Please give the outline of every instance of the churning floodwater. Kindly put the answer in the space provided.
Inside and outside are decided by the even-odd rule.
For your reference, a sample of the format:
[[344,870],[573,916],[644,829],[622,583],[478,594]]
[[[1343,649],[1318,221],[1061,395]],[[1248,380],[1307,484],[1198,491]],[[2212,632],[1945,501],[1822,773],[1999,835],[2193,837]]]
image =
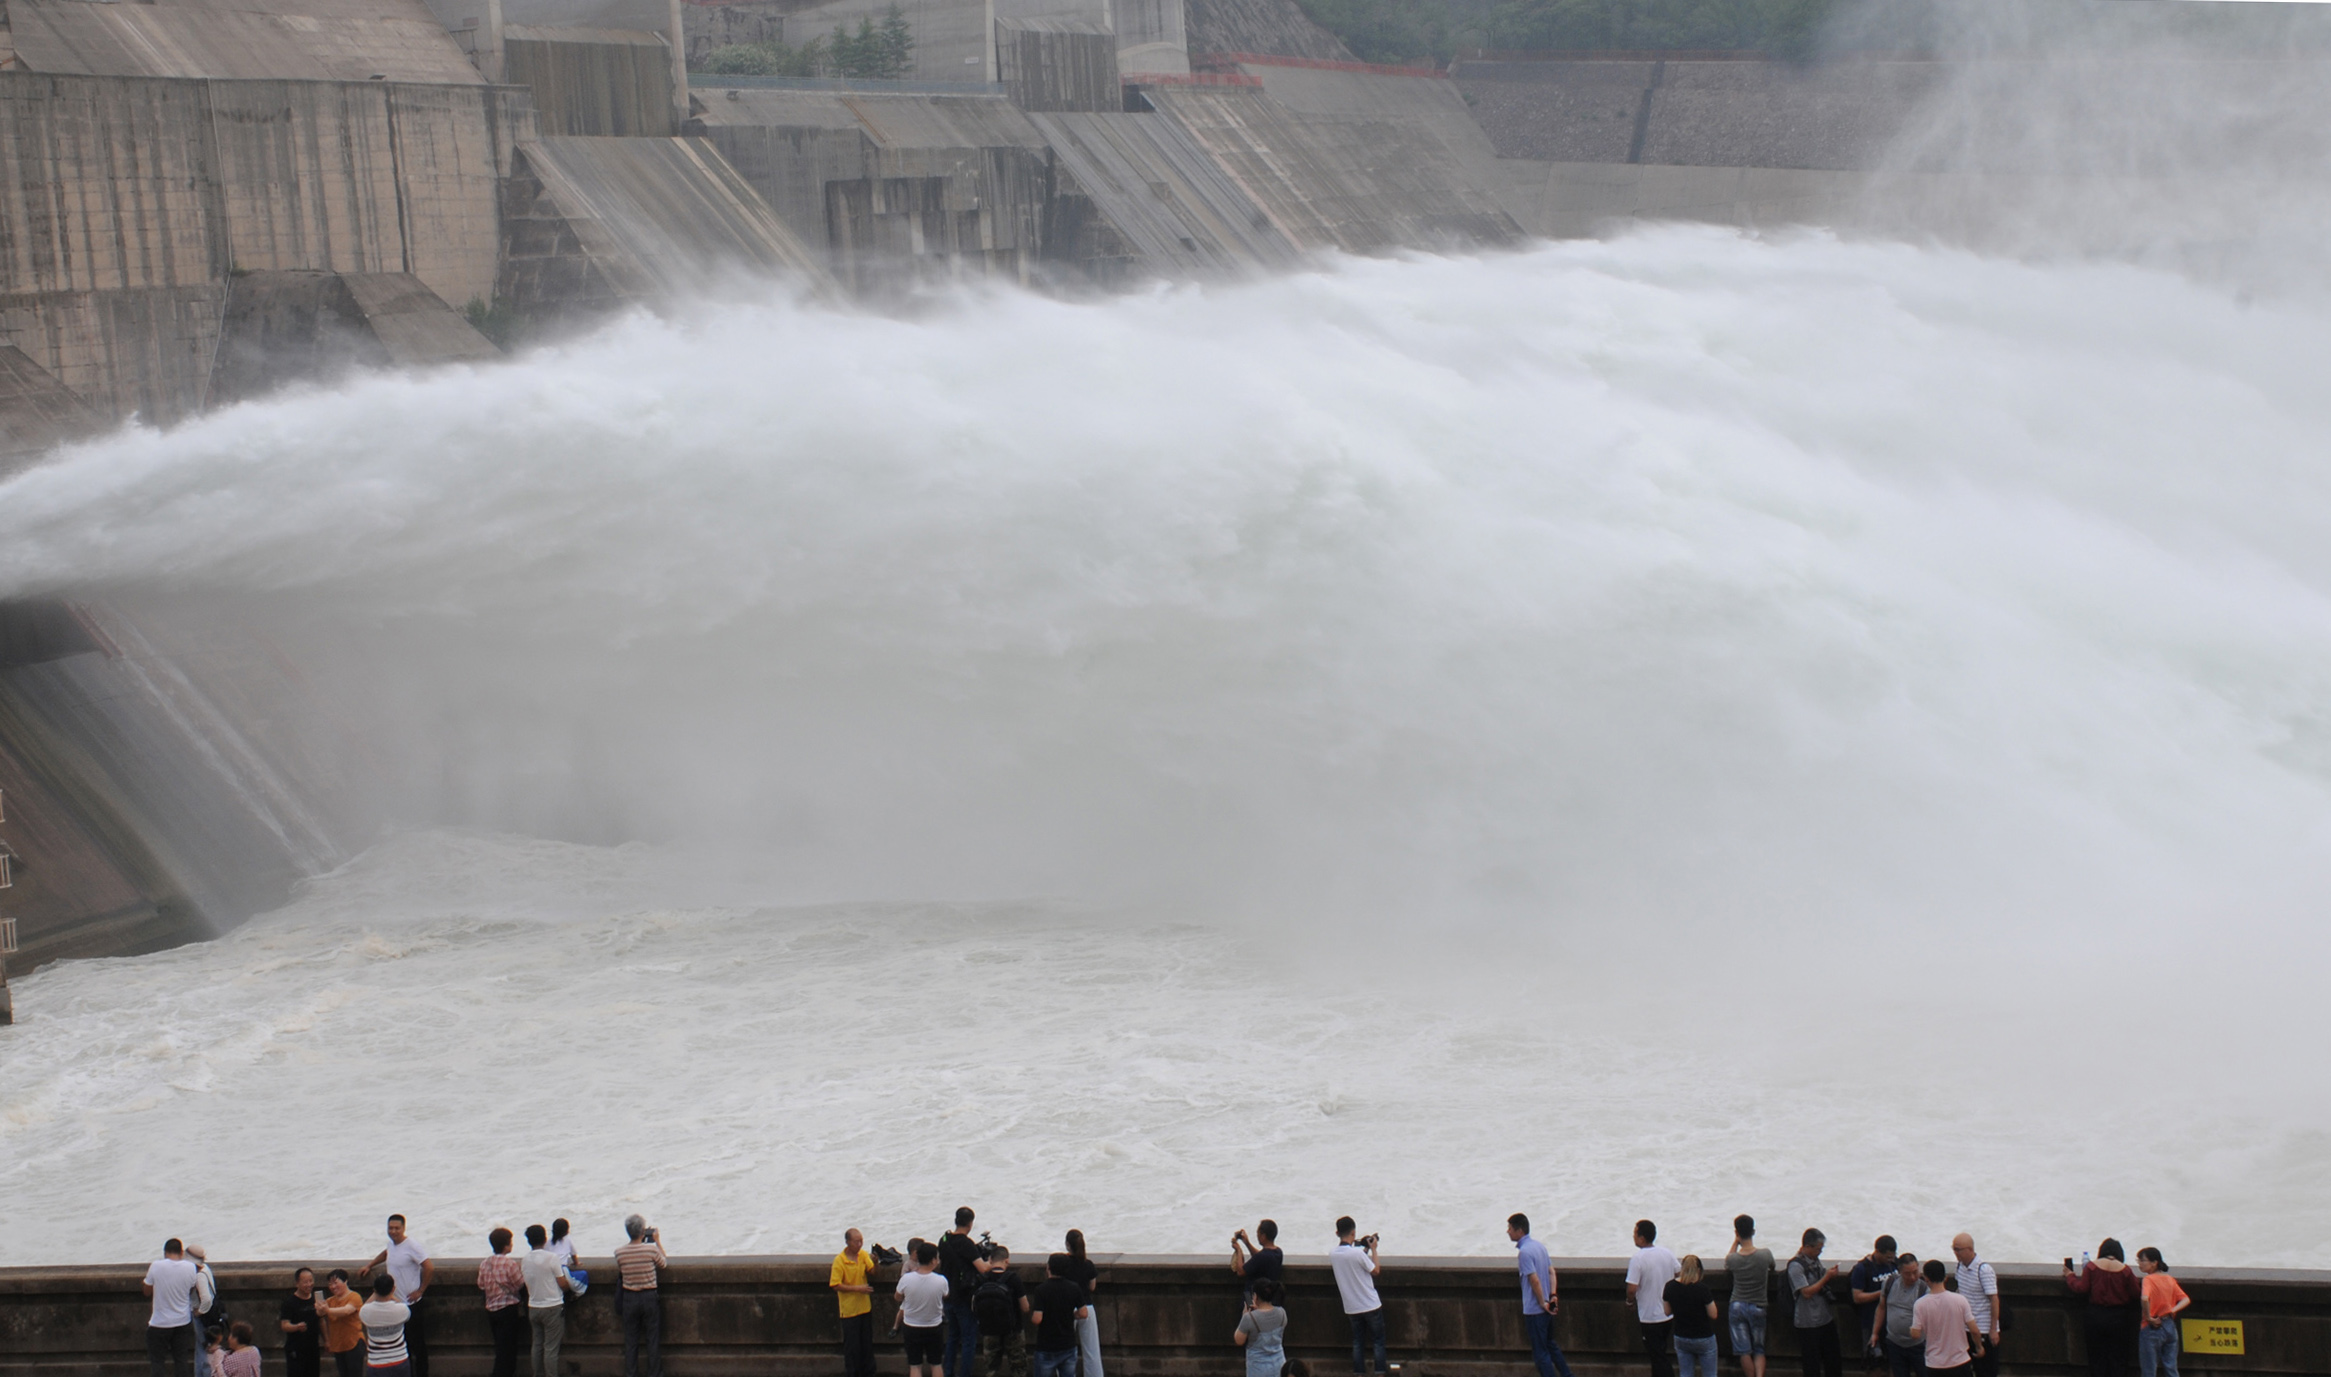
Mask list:
[[1306,1253],[1349,1211],[1399,1253],[1499,1253],[1504,1214],[1526,1208],[1560,1253],[1613,1254],[1642,1214],[1680,1247],[1715,1252],[1741,1209],[1779,1240],[1817,1223],[1850,1254],[1883,1228],[1926,1255],[1967,1227],[2000,1259],[2053,1259],[2110,1233],[2191,1263],[2306,1263],[2331,1224],[2331,1102],[2311,1015],[2331,966],[2322,919],[2331,855],[2331,313],[2124,266],[2017,263],[1925,248],[1674,229],[1493,257],[1342,262],[1284,279],[1080,303],[974,292],[886,318],[753,290],[667,318],[640,316],[495,369],[364,378],[82,447],[0,487],[0,593],[93,596],[164,632],[229,621],[273,646],[304,688],[270,720],[378,844],[220,941],[138,959],[64,963],[22,981],[0,1068],[0,1262],[133,1260],[176,1233],[222,1257],[352,1255],[394,1207],[441,1253],[479,1253],[490,1226],[569,1215],[598,1250],[636,1207],[683,1252],[823,1250],[851,1223],[895,1245],[968,1200],[1001,1240],[1039,1250],[1076,1225],[1103,1251],[1209,1251],[1265,1213]]

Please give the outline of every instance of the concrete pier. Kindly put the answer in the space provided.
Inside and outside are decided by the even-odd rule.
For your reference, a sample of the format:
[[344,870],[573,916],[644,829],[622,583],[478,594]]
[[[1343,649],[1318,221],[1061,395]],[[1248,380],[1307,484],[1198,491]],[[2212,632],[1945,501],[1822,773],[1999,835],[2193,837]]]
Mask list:
[[[664,1284],[664,1361],[670,1377],[822,1377],[841,1368],[827,1257],[676,1258]],[[1230,1336],[1239,1312],[1239,1290],[1223,1258],[1095,1254],[1101,1273],[1096,1298],[1106,1368],[1131,1377],[1221,1377],[1241,1370]],[[136,1377],[146,1371],[142,1265],[0,1269],[0,1377]],[[1528,1377],[1531,1372],[1510,1260],[1386,1257],[1382,1276],[1391,1356],[1406,1377]],[[2195,1302],[2190,1315],[2242,1325],[2243,1354],[2186,1354],[2184,1373],[2298,1374],[2331,1371],[2331,1272],[2195,1269],[2177,1272]],[[1637,1327],[1624,1298],[1622,1259],[1556,1259],[1561,1309],[1558,1338],[1577,1377],[1647,1372]],[[1999,1267],[2009,1318],[2003,1371],[2015,1375],[2085,1372],[2080,1312],[2053,1265]],[[433,1377],[478,1377],[491,1369],[491,1347],[472,1262],[440,1258],[431,1295],[429,1342]],[[1350,1344],[1332,1279],[1322,1259],[1297,1256],[1289,1260],[1290,1350],[1324,1376],[1344,1370]],[[622,1371],[611,1258],[584,1261],[598,1283],[568,1313],[564,1355],[569,1377],[613,1377]],[[231,1315],[261,1322],[270,1373],[281,1371],[272,1319],[296,1263],[219,1265]],[[1795,1371],[1796,1341],[1783,1308],[1774,1317],[1771,1354],[1774,1372]],[[889,1303],[882,1297],[876,1358],[882,1374],[903,1372],[903,1351],[887,1330]],[[1041,1274],[1040,1248],[1024,1241],[1021,1270],[1032,1283]],[[314,1261],[319,1272],[356,1263]]]

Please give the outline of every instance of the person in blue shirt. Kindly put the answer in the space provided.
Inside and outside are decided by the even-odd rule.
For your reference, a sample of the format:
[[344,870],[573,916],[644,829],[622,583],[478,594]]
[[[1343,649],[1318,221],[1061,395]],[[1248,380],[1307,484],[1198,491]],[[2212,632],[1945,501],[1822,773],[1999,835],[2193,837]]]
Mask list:
[[1554,1338],[1554,1322],[1559,1309],[1554,1270],[1545,1247],[1529,1234],[1530,1223],[1525,1213],[1515,1213],[1508,1218],[1508,1238],[1516,1244],[1524,1322],[1539,1377],[1573,1377],[1563,1354]]

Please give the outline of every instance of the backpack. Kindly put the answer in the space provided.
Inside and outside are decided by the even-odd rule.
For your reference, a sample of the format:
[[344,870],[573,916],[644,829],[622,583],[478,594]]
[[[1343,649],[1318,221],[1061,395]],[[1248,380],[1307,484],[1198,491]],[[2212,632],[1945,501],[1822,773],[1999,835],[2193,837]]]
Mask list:
[[974,1319],[983,1335],[1004,1335],[1015,1331],[1019,1320],[1018,1307],[1010,1284],[1004,1273],[987,1273],[972,1294],[972,1310]]

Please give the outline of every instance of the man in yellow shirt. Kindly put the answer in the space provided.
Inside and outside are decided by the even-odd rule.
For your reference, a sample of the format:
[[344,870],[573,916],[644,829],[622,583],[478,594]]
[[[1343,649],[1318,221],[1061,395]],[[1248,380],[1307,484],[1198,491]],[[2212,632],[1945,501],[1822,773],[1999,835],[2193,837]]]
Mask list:
[[829,1284],[837,1296],[842,1334],[845,1377],[875,1377],[871,1274],[876,1264],[871,1254],[864,1249],[861,1231],[853,1227],[845,1232],[845,1247],[832,1261]]

